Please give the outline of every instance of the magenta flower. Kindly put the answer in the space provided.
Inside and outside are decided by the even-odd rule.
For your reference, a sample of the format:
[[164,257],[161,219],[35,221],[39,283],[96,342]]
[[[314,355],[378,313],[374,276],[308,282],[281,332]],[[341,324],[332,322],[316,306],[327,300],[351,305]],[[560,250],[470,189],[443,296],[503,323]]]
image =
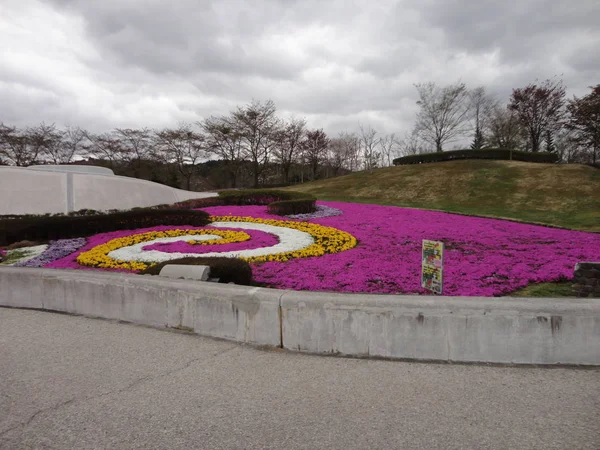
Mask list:
[[[333,227],[348,232],[357,238],[358,246],[346,251],[317,257],[294,259],[284,262],[252,263],[255,280],[280,289],[349,292],[427,294],[420,286],[421,264],[421,243],[423,239],[438,240],[445,243],[444,280],[444,295],[487,296],[504,295],[528,284],[572,279],[575,263],[582,261],[597,260],[600,249],[600,234],[558,229],[499,220],[470,217],[446,213],[396,207],[335,202],[319,202],[320,205],[341,210],[343,215],[306,219],[310,222]],[[111,239],[134,233],[130,230],[101,234],[88,238],[88,244],[71,254],[44,267],[83,268],[76,263],[77,255]],[[247,216],[282,220],[281,217],[268,214],[264,206],[219,206],[202,208],[213,215]],[[273,245],[277,238],[267,233],[256,231],[246,231],[253,237],[249,241],[218,246],[218,251],[231,251]],[[146,247],[172,252],[181,252],[181,245],[198,253],[214,251],[216,246],[194,246],[184,243],[150,244]],[[147,231],[181,228],[172,226],[135,230],[136,234]]]

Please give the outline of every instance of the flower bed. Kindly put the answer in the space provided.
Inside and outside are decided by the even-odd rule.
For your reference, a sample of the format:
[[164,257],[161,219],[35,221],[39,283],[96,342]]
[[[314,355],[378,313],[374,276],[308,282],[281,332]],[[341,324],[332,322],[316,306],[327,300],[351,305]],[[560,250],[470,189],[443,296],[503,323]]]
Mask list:
[[[104,233],[88,238],[85,246],[69,255],[49,263],[45,267],[81,268],[86,257],[99,257],[96,261],[88,260],[92,265],[101,266],[106,270],[138,270],[154,262],[185,255],[241,257],[251,262],[255,281],[283,289],[348,292],[395,293],[426,293],[420,286],[422,238],[443,241],[446,247],[444,266],[444,295],[493,296],[509,293],[528,284],[572,279],[575,262],[597,259],[600,249],[600,234],[563,230],[499,220],[479,218],[405,208],[333,202],[320,202],[320,206],[337,209],[344,214],[325,217],[300,217],[295,220],[275,220],[265,206],[219,206],[203,208],[217,221],[206,227],[158,227],[128,231]],[[226,235],[216,236],[217,231],[233,231],[246,233],[250,240],[228,243]],[[190,235],[204,240],[201,245],[190,244]],[[180,230],[179,234],[159,234],[168,230]],[[204,230],[195,234],[189,230]],[[145,240],[148,236],[159,241]]]
[[[46,267],[65,267],[74,268],[78,265],[103,269],[137,271],[146,269],[148,265],[174,259],[201,255],[206,257],[215,256],[238,257],[251,262],[278,261],[283,262],[293,258],[303,258],[344,251],[356,245],[356,241],[350,234],[328,227],[310,223],[236,216],[214,216],[211,225],[201,229],[192,227],[178,228],[159,227],[152,229],[105,233],[91,237],[89,243],[78,252],[47,265]],[[234,231],[230,229],[238,229],[268,233],[275,237],[259,240],[260,247],[233,250],[225,248],[210,252],[204,252],[196,245],[190,244],[190,240],[213,242],[218,239],[225,239],[227,243],[243,241],[242,237],[249,236],[246,232]],[[233,240],[230,236],[237,236]]]
[[316,211],[312,213],[299,214],[287,215],[286,217],[289,219],[306,220],[333,216],[337,216],[343,214],[342,210],[323,205],[316,205]]
[[[446,244],[444,267],[444,295],[487,296],[504,295],[528,284],[572,279],[575,262],[595,259],[600,252],[600,234],[558,229],[499,220],[471,217],[438,212],[395,207],[334,202],[326,202],[325,205],[343,210],[342,216],[311,219],[310,223],[317,223],[350,232],[360,242],[357,246],[341,253],[326,255],[316,258],[290,260],[284,264],[272,262],[252,265],[255,280],[284,289],[348,292],[397,293],[427,293],[420,287],[422,239],[441,240]],[[269,217],[265,208],[260,206],[234,207],[223,206],[203,209],[213,215],[230,214],[246,214],[255,217]]]
[[40,255],[15,264],[15,266],[28,267],[42,267],[52,262],[71,254],[83,246],[86,242],[85,238],[76,238],[72,239],[64,239],[50,242],[46,249]]

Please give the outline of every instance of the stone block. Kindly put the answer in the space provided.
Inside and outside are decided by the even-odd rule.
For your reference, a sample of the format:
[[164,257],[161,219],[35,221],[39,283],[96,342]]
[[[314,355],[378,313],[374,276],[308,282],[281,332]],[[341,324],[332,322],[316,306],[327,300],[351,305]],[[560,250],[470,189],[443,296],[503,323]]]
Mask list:
[[190,265],[168,264],[161,269],[159,276],[177,279],[185,279],[201,281],[208,281],[211,267],[202,265]]

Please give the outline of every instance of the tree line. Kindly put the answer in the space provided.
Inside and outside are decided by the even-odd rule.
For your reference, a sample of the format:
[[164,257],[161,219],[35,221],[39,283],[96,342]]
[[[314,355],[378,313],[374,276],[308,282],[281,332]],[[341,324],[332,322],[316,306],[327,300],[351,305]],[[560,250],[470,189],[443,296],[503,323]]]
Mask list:
[[310,129],[304,118],[279,116],[272,100],[264,102],[255,100],[224,115],[209,117],[192,124],[185,123],[157,130],[146,128],[137,129],[119,128],[103,133],[93,133],[75,126],[58,127],[44,124],[20,129],[0,122],[0,164],[23,166],[46,163],[67,164],[83,160],[112,168],[116,173],[148,179],[190,189],[194,179],[200,176],[209,177],[214,188],[231,188],[277,184],[284,185],[340,175],[355,171],[390,166],[395,157],[443,150],[450,143],[471,138],[471,149],[500,148],[537,152],[542,150],[556,152],[563,162],[598,162],[600,146],[600,84],[592,88],[587,96],[566,100],[563,81],[554,79],[514,89],[507,104],[503,105],[482,86],[470,89],[460,82],[440,87],[433,82],[416,84],[419,108],[413,130],[402,139],[393,134],[381,135],[373,127],[359,125],[359,132],[342,132],[335,136],[329,136],[321,129]]
[[444,86],[438,86],[432,82],[415,85],[418,91],[420,108],[414,129],[405,139],[404,155],[443,151],[443,146],[457,139],[471,137],[470,149],[498,148],[537,152],[544,151],[557,153],[562,162],[579,162],[596,164],[600,155],[600,84],[590,88],[592,92],[580,98],[566,99],[566,90],[562,81],[556,78],[530,84],[522,88],[514,88],[507,104],[503,104],[482,86],[469,90],[464,83],[459,82]]
[[331,138],[321,129],[310,129],[303,118],[291,117],[286,119],[279,117],[273,101],[254,101],[223,116],[212,116],[193,124],[180,123],[177,127],[156,130],[145,128],[139,129],[117,128],[109,132],[95,134],[78,127],[68,126],[61,128],[46,124],[20,129],[0,123],[0,158],[4,164],[23,166],[42,163],[65,164],[84,158],[91,158],[112,169],[125,167],[133,176],[143,177],[141,171],[150,163],[173,167],[186,190],[191,187],[193,178],[199,174],[199,166],[218,168],[221,180],[215,180],[218,188],[282,184],[283,185],[339,175],[354,171],[390,166],[397,153],[398,142],[394,134],[381,136],[373,128],[360,126],[360,133],[343,132]]

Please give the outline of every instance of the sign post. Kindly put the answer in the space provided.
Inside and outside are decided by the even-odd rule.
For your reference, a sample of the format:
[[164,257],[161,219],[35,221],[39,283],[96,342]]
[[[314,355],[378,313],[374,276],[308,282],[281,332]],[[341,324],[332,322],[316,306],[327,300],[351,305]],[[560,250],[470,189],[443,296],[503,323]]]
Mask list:
[[444,246],[443,242],[427,240],[422,240],[422,271],[421,286],[426,289],[441,295],[443,290],[443,260]]

